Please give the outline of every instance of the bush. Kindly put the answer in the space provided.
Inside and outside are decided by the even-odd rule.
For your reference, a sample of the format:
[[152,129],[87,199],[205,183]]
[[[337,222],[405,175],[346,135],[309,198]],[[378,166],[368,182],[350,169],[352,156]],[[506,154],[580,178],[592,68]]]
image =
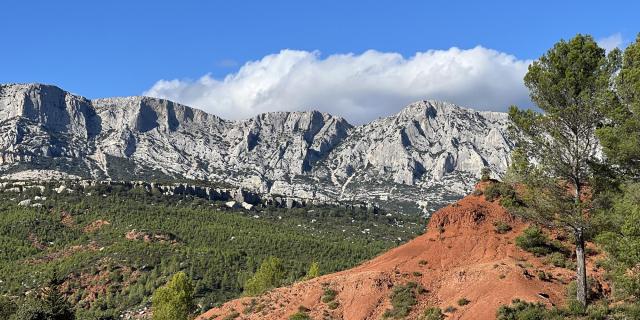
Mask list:
[[391,302],[393,308],[384,312],[383,317],[386,318],[393,318],[397,319],[406,317],[410,312],[413,306],[415,306],[417,302],[416,297],[416,290],[418,287],[417,283],[413,282],[410,282],[403,286],[398,286],[394,288],[390,296]]
[[316,262],[312,262],[308,271],[307,274],[304,279],[307,280],[315,278],[319,276],[320,276],[320,271],[319,264]]
[[332,301],[328,303],[327,306],[330,310],[332,310],[336,309],[339,305],[340,304],[336,301]]
[[513,300],[511,305],[507,306],[503,305],[498,309],[496,317],[497,320],[541,320],[562,319],[561,315],[556,311],[550,311],[541,303],[530,303],[517,299]]
[[327,303],[333,301],[335,298],[337,294],[337,293],[335,290],[328,288],[326,289],[325,289],[323,294],[321,298],[321,300],[323,303]]
[[619,319],[640,319],[640,304],[636,303],[634,304],[629,304],[623,305],[617,308],[616,313],[616,315],[620,315]]
[[537,276],[539,280],[544,281],[548,281],[550,280],[550,276],[543,271],[542,270],[538,270],[537,272]]
[[444,315],[441,310],[440,308],[435,307],[431,307],[427,309],[423,312],[423,314],[417,319],[420,320],[442,320],[444,319]]
[[191,281],[184,272],[177,272],[166,285],[156,290],[152,297],[153,320],[187,320],[194,308],[193,299],[194,288]]
[[297,312],[289,317],[288,319],[291,320],[311,320],[311,318],[307,313],[301,312]]
[[492,183],[488,185],[485,189],[483,193],[486,200],[492,202],[499,198],[501,199],[501,205],[504,199],[506,205],[508,202],[509,204],[513,203],[517,201],[517,195],[514,188],[510,184],[499,182],[495,182],[497,183]]
[[257,272],[245,283],[245,295],[250,296],[254,296],[259,295],[270,289],[277,287],[282,284],[285,273],[281,260],[275,257],[269,257],[263,261]]
[[605,320],[610,312],[610,310],[606,302],[598,302],[600,303],[595,303],[588,306],[587,311],[587,315],[589,320]]
[[458,305],[460,306],[464,306],[470,303],[470,300],[469,300],[465,298],[460,298],[457,302]]
[[585,306],[573,297],[572,298],[567,300],[566,305],[566,312],[571,315],[581,316],[585,314],[586,310]]
[[548,256],[547,261],[553,265],[553,266],[563,268],[570,269],[574,269],[575,267],[574,263],[566,257],[566,255],[560,252],[553,252]]
[[503,221],[497,221],[492,225],[494,225],[494,229],[496,233],[500,234],[504,234],[512,230],[512,228],[510,225]]
[[524,230],[522,234],[516,237],[516,245],[524,250],[532,253],[538,256],[543,256],[549,254],[553,252],[562,252],[566,250],[556,241],[551,241],[542,231],[539,227],[535,226],[531,226]]

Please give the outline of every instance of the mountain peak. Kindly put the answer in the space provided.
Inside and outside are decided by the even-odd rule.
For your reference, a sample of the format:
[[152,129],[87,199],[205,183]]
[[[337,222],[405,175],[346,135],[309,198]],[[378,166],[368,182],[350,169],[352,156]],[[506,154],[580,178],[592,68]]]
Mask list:
[[484,167],[490,167],[497,176],[506,169],[512,144],[506,139],[507,117],[486,118],[480,113],[444,102],[429,100],[414,102],[396,115],[355,127],[342,118],[318,111],[282,112],[267,112],[239,122],[224,120],[200,110],[167,100],[142,96],[108,98],[91,100],[67,92],[54,86],[39,84],[12,84],[0,86],[0,174],[18,165],[30,169],[59,170],[67,173],[70,167],[58,164],[73,161],[79,165],[71,173],[85,178],[144,179],[146,175],[220,181],[261,192],[314,199],[338,199],[363,202],[394,198],[384,203],[393,203],[404,211],[413,210],[427,213],[466,192]]

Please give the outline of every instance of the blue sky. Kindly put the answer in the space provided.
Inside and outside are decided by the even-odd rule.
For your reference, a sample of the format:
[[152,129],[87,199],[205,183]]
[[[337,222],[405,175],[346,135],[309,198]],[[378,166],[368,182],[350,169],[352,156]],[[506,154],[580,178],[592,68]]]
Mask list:
[[[597,40],[612,37],[614,43],[631,41],[640,30],[640,5],[635,1],[612,1],[589,4],[583,1],[341,1],[28,1],[4,1],[0,10],[0,29],[2,33],[0,48],[0,82],[38,82],[51,83],[91,98],[147,93],[195,104],[206,110],[232,117],[233,104],[218,107],[218,103],[228,91],[211,94],[212,87],[197,82],[206,76],[212,81],[223,81],[226,75],[236,76],[246,62],[263,62],[270,55],[281,55],[284,49],[311,54],[311,64],[326,66],[326,59],[332,56],[352,53],[359,57],[368,50],[399,55],[408,61],[417,53],[439,50],[447,53],[453,46],[467,51],[478,46],[524,61],[537,58],[558,40],[580,33],[592,34]],[[323,105],[312,98],[289,99],[290,92],[303,89],[279,83],[277,106],[262,101],[248,108],[240,117],[261,111],[304,108],[313,106],[288,105],[287,99],[303,104]],[[366,100],[342,106],[363,109],[353,114],[343,113],[361,122],[393,110],[367,112]],[[402,88],[382,89],[391,92],[381,99],[387,103],[402,103],[421,94],[419,90],[403,99],[392,100]],[[458,102],[456,96],[433,91],[433,95],[460,103],[473,104],[469,97]],[[180,90],[157,85],[161,79],[179,81]],[[489,100],[480,104],[505,104],[509,101]],[[233,94],[239,95],[250,90],[250,86]],[[331,71],[330,75],[341,78],[339,71]],[[374,59],[388,59],[383,55]],[[368,118],[362,114],[373,114]]]

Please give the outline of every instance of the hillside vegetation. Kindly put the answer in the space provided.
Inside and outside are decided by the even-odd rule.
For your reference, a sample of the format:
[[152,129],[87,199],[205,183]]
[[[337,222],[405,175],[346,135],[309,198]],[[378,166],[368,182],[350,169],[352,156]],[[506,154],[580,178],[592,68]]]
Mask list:
[[[53,283],[69,301],[80,319],[117,317],[124,312],[147,308],[153,292],[177,272],[183,271],[193,280],[195,301],[201,311],[240,295],[245,282],[267,256],[276,256],[282,261],[285,271],[283,284],[303,277],[314,261],[324,274],[353,266],[421,232],[423,223],[413,218],[374,214],[362,209],[350,210],[327,206],[288,209],[268,208],[258,211],[226,208],[223,203],[182,196],[168,196],[120,186],[99,186],[72,193],[51,191],[56,185],[50,185],[43,191],[31,189],[23,193],[6,192],[0,194],[0,294],[9,298],[2,300],[7,304],[23,304],[25,295],[33,295]],[[30,205],[19,203],[30,198]]]

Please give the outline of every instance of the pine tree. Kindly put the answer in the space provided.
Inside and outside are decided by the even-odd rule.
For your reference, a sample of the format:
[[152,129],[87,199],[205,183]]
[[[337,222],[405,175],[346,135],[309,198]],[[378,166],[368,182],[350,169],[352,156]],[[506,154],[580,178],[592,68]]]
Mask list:
[[[621,173],[634,180],[640,180],[640,34],[638,34],[636,41],[627,47],[622,58],[620,69],[615,82],[615,89],[620,102],[616,108],[608,109],[606,115],[608,120],[602,128],[598,129],[598,135],[608,160],[615,164]],[[620,54],[616,50],[614,54]]]
[[192,282],[184,272],[177,272],[166,285],[156,290],[152,297],[152,308],[153,320],[184,320],[188,319],[194,307],[193,300],[193,287]]
[[281,260],[275,257],[269,257],[264,260],[259,268],[253,276],[246,283],[244,289],[244,294],[247,296],[254,296],[259,295],[270,289],[277,287],[281,284],[286,273],[282,264]]
[[310,266],[310,267],[305,277],[306,280],[315,278],[319,276],[320,276],[320,270],[319,265],[318,263],[314,261]]
[[616,70],[615,56],[606,57],[604,49],[600,48],[591,36],[577,35],[569,41],[560,41],[537,61],[531,65],[524,79],[532,100],[544,113],[531,110],[521,110],[516,107],[510,107],[509,115],[521,136],[517,140],[520,155],[519,162],[513,165],[521,171],[511,176],[521,178],[526,187],[522,197],[526,207],[516,210],[526,216],[550,227],[567,229],[574,236],[577,261],[577,300],[583,305],[587,305],[587,289],[584,247],[591,227],[591,195],[590,183],[594,176],[593,164],[597,162],[598,140],[595,134],[596,128],[604,122],[604,110],[615,99],[611,87],[611,80]]

